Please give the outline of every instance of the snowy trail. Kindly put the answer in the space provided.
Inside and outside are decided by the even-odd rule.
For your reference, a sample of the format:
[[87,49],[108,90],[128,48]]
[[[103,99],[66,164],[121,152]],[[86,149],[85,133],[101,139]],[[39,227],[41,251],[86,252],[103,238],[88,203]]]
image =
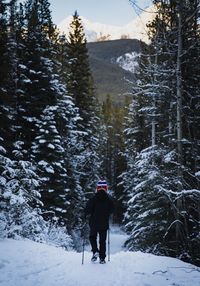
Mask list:
[[92,264],[90,261],[91,253],[86,250],[85,257],[85,264],[81,266],[81,253],[71,252],[67,252],[60,248],[37,243],[28,240],[24,241],[5,240],[0,242],[0,285],[3,286],[93,286],[158,286],[200,286],[200,269],[190,264],[184,263],[176,259],[165,257],[156,256],[139,252],[125,252],[120,248],[125,239],[124,233],[118,233],[115,228],[111,233],[111,262],[107,262],[104,266],[98,263]]

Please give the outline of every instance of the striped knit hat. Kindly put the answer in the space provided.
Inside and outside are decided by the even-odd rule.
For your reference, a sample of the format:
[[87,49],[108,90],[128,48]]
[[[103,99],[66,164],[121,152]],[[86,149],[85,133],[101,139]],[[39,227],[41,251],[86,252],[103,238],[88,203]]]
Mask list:
[[98,181],[96,188],[97,191],[102,190],[102,189],[106,191],[108,190],[108,186],[106,181],[102,178]]

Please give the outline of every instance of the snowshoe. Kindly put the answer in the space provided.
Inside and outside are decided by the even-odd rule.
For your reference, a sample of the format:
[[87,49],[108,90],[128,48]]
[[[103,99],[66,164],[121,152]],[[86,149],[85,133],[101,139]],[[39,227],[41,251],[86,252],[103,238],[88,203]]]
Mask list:
[[93,262],[97,261],[98,256],[99,258],[99,253],[97,252],[95,252],[92,257],[91,260]]

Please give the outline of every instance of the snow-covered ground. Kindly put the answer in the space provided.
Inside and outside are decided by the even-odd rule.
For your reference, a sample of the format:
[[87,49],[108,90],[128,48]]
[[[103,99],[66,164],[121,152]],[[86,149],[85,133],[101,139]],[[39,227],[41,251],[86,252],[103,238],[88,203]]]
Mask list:
[[0,285],[3,286],[103,286],[171,286],[200,286],[200,269],[190,264],[185,263],[173,258],[163,257],[137,252],[132,252],[124,251],[121,247],[126,237],[122,232],[118,232],[116,228],[113,228],[110,235],[111,247],[111,261],[103,265],[96,263],[94,264],[90,262],[91,254],[88,250],[85,253],[85,262],[83,266],[81,263],[82,253],[68,252],[60,248],[34,242],[29,240],[21,241],[17,241],[9,239],[0,241]]

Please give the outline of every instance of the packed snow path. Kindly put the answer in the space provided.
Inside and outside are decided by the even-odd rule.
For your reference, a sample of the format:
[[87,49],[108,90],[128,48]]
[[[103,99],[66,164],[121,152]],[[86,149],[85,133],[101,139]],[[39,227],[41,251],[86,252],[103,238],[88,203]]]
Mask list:
[[88,250],[85,254],[85,263],[81,266],[81,260],[82,254],[74,252],[67,252],[63,249],[33,242],[28,240],[24,241],[6,240],[0,241],[0,285],[3,286],[103,286],[171,286],[200,286],[200,268],[191,265],[172,258],[156,256],[139,252],[126,252],[120,249],[125,237],[123,233],[116,233],[116,230],[110,234],[111,244],[111,261],[103,265],[97,263],[93,264],[90,262],[91,254]]

